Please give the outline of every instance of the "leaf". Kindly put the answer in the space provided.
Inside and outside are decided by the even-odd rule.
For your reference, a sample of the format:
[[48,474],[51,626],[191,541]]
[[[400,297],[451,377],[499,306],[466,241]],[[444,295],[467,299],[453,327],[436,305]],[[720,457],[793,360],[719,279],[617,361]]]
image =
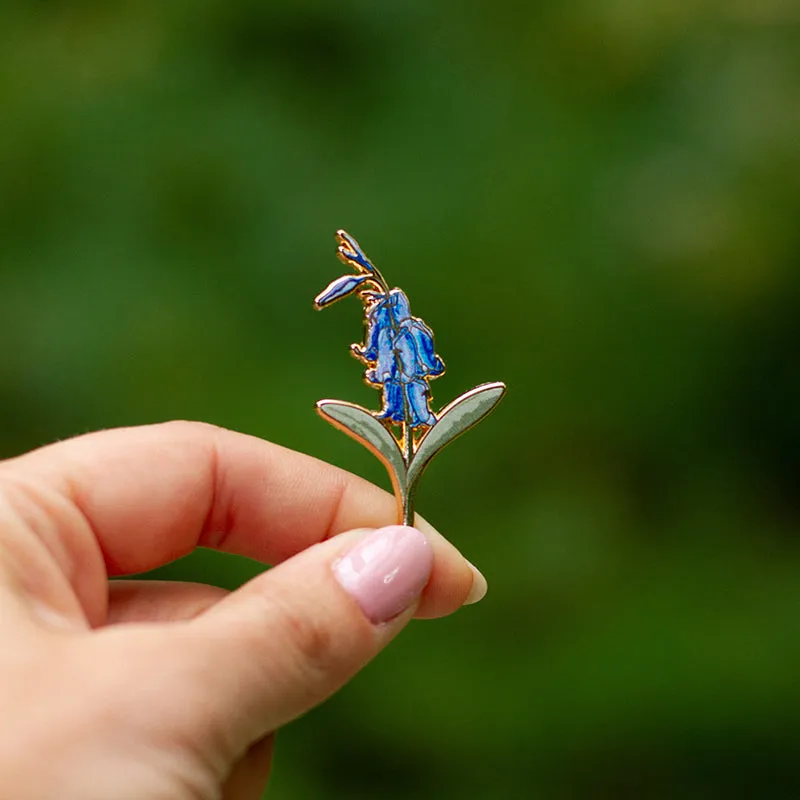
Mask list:
[[481,385],[462,395],[445,407],[437,421],[428,431],[422,439],[408,469],[407,482],[411,491],[432,459],[440,450],[480,421],[492,410],[505,394],[506,388],[503,383],[495,382]]
[[395,439],[382,423],[364,408],[348,402],[331,400],[319,400],[317,404],[318,413],[329,422],[365,446],[379,458],[387,469],[398,497],[403,497],[407,485],[405,464],[400,450]]
[[366,280],[367,275],[345,275],[331,282],[326,289],[315,298],[314,305],[318,310],[350,294]]

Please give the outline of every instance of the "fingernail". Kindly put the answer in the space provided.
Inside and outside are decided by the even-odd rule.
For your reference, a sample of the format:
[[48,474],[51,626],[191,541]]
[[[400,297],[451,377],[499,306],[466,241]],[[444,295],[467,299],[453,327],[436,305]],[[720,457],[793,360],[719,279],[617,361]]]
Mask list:
[[374,623],[385,622],[409,607],[420,594],[429,579],[433,564],[433,551],[426,537],[415,528],[404,526],[388,526],[374,531],[336,562],[333,567],[336,578],[342,586],[356,601],[367,618]]
[[487,592],[488,586],[486,579],[483,575],[471,562],[466,561],[473,573],[473,581],[471,589],[467,597],[464,602],[464,606],[476,603],[483,599]]

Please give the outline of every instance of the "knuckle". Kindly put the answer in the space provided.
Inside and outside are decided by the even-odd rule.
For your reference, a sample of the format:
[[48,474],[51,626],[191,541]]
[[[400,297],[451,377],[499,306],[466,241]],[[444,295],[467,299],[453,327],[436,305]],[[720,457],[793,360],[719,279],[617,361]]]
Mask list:
[[326,621],[326,617],[310,614],[304,609],[278,599],[277,603],[279,610],[280,625],[288,651],[297,668],[306,674],[310,679],[319,678],[327,679],[331,673],[336,671],[341,658],[334,635]]
[[271,583],[267,592],[258,592],[262,610],[255,615],[262,620],[257,626],[262,632],[269,631],[267,637],[262,634],[260,645],[264,658],[259,660],[262,665],[267,664],[273,681],[285,685],[290,693],[296,692],[300,686],[305,697],[319,697],[327,694],[350,677],[371,655],[376,648],[372,628],[358,611],[336,601],[336,597],[331,597],[329,604],[320,593],[313,602],[307,593],[298,594],[297,587],[280,580]]
[[253,654],[252,660],[259,670],[268,669],[272,680],[300,681],[310,687],[329,682],[332,675],[336,675],[349,659],[346,649],[340,640],[342,635],[331,614],[323,608],[313,607],[288,586],[271,584],[268,590],[261,588],[248,590],[240,597],[238,611],[230,618],[228,632],[244,650]]

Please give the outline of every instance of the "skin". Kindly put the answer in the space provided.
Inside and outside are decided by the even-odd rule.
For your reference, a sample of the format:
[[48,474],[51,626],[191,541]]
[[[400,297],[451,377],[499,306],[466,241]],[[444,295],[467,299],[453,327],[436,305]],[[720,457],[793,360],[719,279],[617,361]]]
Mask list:
[[[334,578],[330,565],[368,530],[394,523],[395,503],[390,495],[347,472],[261,440],[199,423],[176,423],[101,432],[54,444],[0,464],[0,719],[0,796],[24,800],[55,798],[83,800],[199,799],[254,800],[261,797],[269,775],[274,731],[331,695],[388,644],[412,617],[441,617],[482,596],[484,580],[451,545],[420,519],[416,526],[429,537],[435,553],[433,573],[417,604],[386,624],[372,625]],[[109,577],[148,570],[192,551],[200,545],[279,564],[231,594],[207,585],[140,581],[109,582]]]

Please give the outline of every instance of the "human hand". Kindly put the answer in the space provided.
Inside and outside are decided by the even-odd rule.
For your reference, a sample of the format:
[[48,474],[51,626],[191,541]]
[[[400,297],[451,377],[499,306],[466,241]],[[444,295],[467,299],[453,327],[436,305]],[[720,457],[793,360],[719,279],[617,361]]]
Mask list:
[[[394,500],[389,494],[339,469],[261,440],[199,423],[169,423],[86,435],[0,463],[0,749],[0,797],[16,800],[202,800],[254,800],[260,797],[269,773],[273,731],[335,692],[386,645],[412,617],[441,617],[483,596],[487,584],[457,550],[420,519],[415,529],[392,527],[369,533],[393,518]],[[280,564],[232,593],[201,584],[140,581],[109,582],[107,577],[146,571],[186,554],[200,545]]]

